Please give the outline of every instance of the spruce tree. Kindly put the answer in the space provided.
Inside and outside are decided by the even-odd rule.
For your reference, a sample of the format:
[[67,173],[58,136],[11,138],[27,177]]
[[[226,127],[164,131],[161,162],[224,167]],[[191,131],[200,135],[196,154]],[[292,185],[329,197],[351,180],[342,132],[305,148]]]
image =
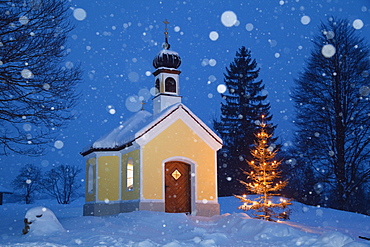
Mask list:
[[288,200],[281,198],[279,202],[273,202],[272,196],[279,196],[282,189],[287,185],[287,181],[283,181],[279,180],[281,171],[279,169],[279,165],[281,164],[281,160],[276,160],[275,157],[278,151],[278,149],[273,145],[272,138],[272,134],[267,134],[267,128],[270,126],[265,123],[264,116],[262,116],[262,120],[259,125],[260,129],[258,133],[255,134],[257,140],[254,145],[254,147],[250,152],[253,157],[253,159],[246,161],[251,169],[250,173],[244,170],[244,174],[252,181],[249,182],[241,180],[240,183],[246,187],[249,192],[259,195],[254,199],[250,199],[245,196],[234,196],[239,199],[244,203],[238,208],[246,211],[251,210],[256,211],[253,214],[256,218],[271,221],[275,221],[275,219],[289,219],[290,210],[286,206],[291,205],[290,200]]
[[[271,120],[272,117],[269,112],[270,108],[269,103],[264,102],[267,96],[261,94],[264,87],[262,80],[258,80],[260,70],[257,66],[256,60],[251,58],[251,51],[243,46],[236,52],[236,56],[224,74],[224,82],[227,88],[226,92],[222,94],[223,101],[221,104],[221,115],[220,120],[214,120],[214,128],[223,140],[224,145],[218,154],[218,174],[219,196],[226,196],[235,193],[243,193],[244,189],[237,180],[242,179],[243,175],[240,169],[243,165],[245,159],[248,158],[250,148],[253,144],[255,139],[253,134],[258,126],[254,122],[259,119],[260,115],[264,114],[267,120]],[[272,126],[268,128],[270,134],[275,127]]]

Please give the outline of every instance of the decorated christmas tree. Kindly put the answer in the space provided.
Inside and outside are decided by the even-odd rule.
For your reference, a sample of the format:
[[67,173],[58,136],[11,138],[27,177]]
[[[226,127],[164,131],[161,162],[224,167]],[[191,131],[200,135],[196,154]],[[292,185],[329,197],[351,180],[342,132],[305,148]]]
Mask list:
[[244,181],[240,181],[252,194],[256,194],[257,198],[249,199],[246,195],[240,196],[236,195],[235,197],[240,199],[243,204],[238,208],[245,211],[250,210],[254,210],[253,214],[256,218],[271,221],[275,221],[279,219],[285,220],[289,218],[290,211],[287,206],[291,205],[290,200],[282,198],[279,200],[275,198],[280,195],[279,191],[287,185],[287,181],[283,181],[279,180],[280,176],[279,166],[281,161],[274,159],[278,151],[275,144],[271,143],[272,134],[267,133],[267,125],[264,120],[264,115],[259,124],[259,132],[255,134],[257,140],[251,150],[251,154],[254,159],[247,162],[250,167],[251,172],[244,172],[249,180],[248,182]]

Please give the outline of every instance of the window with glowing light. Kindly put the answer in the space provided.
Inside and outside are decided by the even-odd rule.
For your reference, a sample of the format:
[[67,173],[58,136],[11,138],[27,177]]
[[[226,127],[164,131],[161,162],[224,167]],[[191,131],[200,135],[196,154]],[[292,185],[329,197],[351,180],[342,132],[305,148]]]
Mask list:
[[127,164],[127,188],[125,188],[129,191],[132,191],[134,188],[134,182],[133,184],[134,180],[133,178],[134,174],[134,170],[133,159],[131,158],[129,158]]
[[92,164],[90,164],[88,170],[88,180],[87,189],[88,193],[93,193],[93,168]]

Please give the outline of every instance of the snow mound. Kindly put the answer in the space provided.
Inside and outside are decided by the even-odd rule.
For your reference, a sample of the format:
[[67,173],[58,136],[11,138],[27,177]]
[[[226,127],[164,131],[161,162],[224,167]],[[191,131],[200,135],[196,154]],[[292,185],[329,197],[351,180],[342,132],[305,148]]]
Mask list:
[[35,207],[28,210],[25,216],[25,220],[26,228],[29,227],[28,232],[28,234],[32,235],[41,236],[46,236],[52,234],[56,232],[65,232],[65,230],[58,220],[53,212],[49,209],[45,207],[39,206],[41,207]]
[[[82,207],[84,203],[84,198],[74,201],[71,205],[47,204],[43,201],[38,205],[47,205],[53,212],[44,207],[36,207],[29,210],[29,205],[13,204],[7,204],[0,207],[0,217],[3,221],[0,225],[0,247],[31,246],[131,246],[156,247],[160,246],[173,247],[213,247],[217,246],[228,247],[240,246],[269,247],[297,246],[302,247],[370,247],[369,241],[357,237],[359,236],[370,237],[370,220],[369,216],[325,208],[305,205],[295,202],[293,204],[293,213],[290,221],[280,222],[271,222],[250,218],[247,213],[236,210],[239,201],[233,197],[220,199],[223,214],[211,217],[192,216],[184,214],[173,214],[162,212],[138,211],[103,217],[87,216],[82,216]],[[19,231],[23,226],[22,218],[26,212],[27,222],[33,221],[30,225],[30,232],[26,235],[22,236]],[[64,231],[64,227],[69,231]],[[321,213],[317,214],[318,209]]]

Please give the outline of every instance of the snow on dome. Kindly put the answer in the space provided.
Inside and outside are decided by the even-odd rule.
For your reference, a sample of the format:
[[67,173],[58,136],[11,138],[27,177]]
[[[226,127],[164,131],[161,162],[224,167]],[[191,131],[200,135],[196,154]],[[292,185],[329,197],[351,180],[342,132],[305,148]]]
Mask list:
[[177,69],[181,64],[181,59],[178,53],[177,52],[166,49],[164,49],[160,51],[153,60],[153,65],[155,69],[162,67],[168,68],[172,68]]
[[152,114],[146,111],[139,111],[127,120],[122,124],[110,132],[93,143],[92,146],[84,150],[85,152],[91,148],[104,148],[106,149],[118,147],[127,143],[134,140],[136,131],[139,130],[147,124],[149,118],[151,118]]
[[56,232],[65,232],[65,230],[58,220],[53,212],[49,209],[45,207],[39,206],[41,207],[36,207],[29,209],[26,213],[24,221],[25,223],[25,227],[23,230],[23,234],[29,233],[33,235],[44,236],[49,235]]

